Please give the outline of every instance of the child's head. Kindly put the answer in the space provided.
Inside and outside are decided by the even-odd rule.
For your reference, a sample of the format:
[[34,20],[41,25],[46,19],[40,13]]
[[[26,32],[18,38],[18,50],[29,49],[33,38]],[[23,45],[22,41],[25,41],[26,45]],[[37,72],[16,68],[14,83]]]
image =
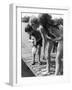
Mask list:
[[29,23],[32,27],[35,31],[38,27],[39,25],[39,23],[38,18],[34,16],[32,16],[29,21]]
[[25,32],[30,33],[34,30],[33,29],[29,24],[25,27]]

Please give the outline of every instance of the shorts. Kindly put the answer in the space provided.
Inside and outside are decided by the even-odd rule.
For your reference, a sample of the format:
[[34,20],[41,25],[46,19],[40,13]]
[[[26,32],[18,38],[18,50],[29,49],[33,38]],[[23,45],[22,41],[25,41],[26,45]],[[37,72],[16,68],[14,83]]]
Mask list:
[[33,46],[37,47],[39,44],[42,48],[42,39],[41,39],[35,43],[37,44]]

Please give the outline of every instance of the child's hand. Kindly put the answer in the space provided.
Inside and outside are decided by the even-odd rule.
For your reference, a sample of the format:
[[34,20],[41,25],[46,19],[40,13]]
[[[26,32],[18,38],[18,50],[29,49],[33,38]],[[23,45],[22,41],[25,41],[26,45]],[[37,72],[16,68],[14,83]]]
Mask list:
[[35,40],[29,39],[29,42],[33,43],[34,41]]

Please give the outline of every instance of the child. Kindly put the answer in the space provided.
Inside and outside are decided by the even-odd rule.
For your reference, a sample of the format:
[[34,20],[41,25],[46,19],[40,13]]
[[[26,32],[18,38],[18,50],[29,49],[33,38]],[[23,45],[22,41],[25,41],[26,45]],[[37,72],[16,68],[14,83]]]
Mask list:
[[39,63],[41,64],[40,61],[41,50],[42,44],[42,37],[40,32],[36,29],[32,28],[32,26],[28,24],[26,28],[25,29],[25,33],[26,31],[29,35],[29,41],[33,43],[32,52],[32,56],[33,64],[32,65],[36,64],[35,63],[35,58],[37,50],[38,50]]
[[35,63],[35,58],[37,50],[38,50],[38,52],[39,64],[41,64],[40,59],[41,51],[42,43],[42,39],[41,35],[39,31],[33,30],[30,34],[29,41],[33,43],[32,50],[32,54],[33,64],[32,65],[36,64]]

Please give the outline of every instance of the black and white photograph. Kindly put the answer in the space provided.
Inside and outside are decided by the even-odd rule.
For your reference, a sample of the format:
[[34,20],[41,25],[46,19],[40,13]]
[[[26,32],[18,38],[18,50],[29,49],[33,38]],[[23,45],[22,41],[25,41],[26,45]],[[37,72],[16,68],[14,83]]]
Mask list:
[[1,11],[0,18],[1,25],[0,26],[1,27],[0,32],[1,30],[0,37],[0,49],[1,55],[0,53],[1,58],[0,68],[0,90],[9,90],[12,88],[15,90],[16,90],[17,87],[17,90],[50,90],[72,90],[72,44],[72,19],[72,0],[1,0],[0,7]]
[[51,13],[46,13],[30,12],[21,12],[21,75],[22,79],[24,77],[38,77],[43,76],[41,77],[46,76],[59,76],[63,75],[64,71],[63,70],[63,24],[64,26],[63,21],[63,16],[64,16],[63,14]]
[[48,84],[62,83],[69,82],[70,80],[70,60],[69,58],[70,56],[68,52],[68,47],[70,47],[69,41],[71,40],[68,37],[70,28],[69,25],[70,24],[69,19],[70,21],[69,14],[69,10],[68,8],[56,7],[34,7],[15,4],[11,4],[10,7],[10,52],[10,71],[9,75],[10,79],[10,84],[13,85],[24,85],[29,84],[36,85],[36,84],[40,85],[40,84],[44,85]]

